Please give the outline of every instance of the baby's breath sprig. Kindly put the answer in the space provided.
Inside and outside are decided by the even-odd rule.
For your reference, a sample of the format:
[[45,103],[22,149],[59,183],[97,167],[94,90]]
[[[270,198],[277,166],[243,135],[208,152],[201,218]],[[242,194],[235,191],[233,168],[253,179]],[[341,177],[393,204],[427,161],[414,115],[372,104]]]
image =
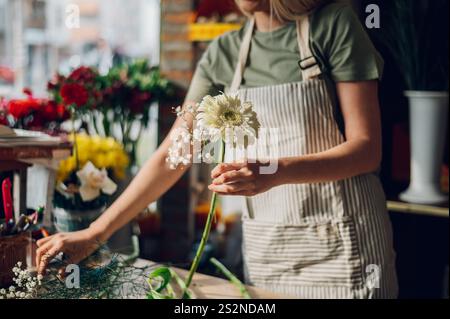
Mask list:
[[12,285],[7,289],[0,289],[0,299],[29,299],[36,298],[39,286],[41,286],[43,277],[40,275],[34,276],[30,271],[26,269],[22,269],[22,262],[19,261],[16,265],[12,270],[14,276],[13,281],[16,285]]

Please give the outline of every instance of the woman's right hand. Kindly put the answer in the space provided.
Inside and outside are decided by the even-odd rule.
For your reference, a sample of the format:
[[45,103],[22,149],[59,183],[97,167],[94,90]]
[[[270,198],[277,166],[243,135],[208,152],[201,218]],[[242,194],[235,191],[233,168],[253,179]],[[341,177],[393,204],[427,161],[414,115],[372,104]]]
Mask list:
[[37,243],[38,248],[36,252],[36,265],[39,274],[44,274],[46,268],[51,260],[60,253],[64,253],[64,262],[71,264],[76,264],[83,260],[97,250],[102,244],[98,239],[95,232],[90,228],[84,230],[68,233],[60,233],[38,240]]

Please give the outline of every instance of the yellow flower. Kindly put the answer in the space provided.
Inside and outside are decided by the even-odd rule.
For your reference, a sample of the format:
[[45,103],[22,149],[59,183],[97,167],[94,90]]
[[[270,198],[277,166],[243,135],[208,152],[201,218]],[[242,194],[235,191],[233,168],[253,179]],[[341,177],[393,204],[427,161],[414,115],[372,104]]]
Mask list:
[[[111,169],[114,173],[115,177],[120,180],[124,178],[126,169],[129,165],[129,158],[122,145],[110,137],[104,138],[97,136],[90,136],[84,133],[76,134],[76,141],[78,153],[79,167],[85,166],[87,162],[92,162],[97,167],[101,169]],[[60,162],[59,169],[57,173],[57,178],[58,182],[64,182],[76,168],[76,155],[75,151],[71,157]],[[69,135],[69,140],[74,141],[73,135]]]

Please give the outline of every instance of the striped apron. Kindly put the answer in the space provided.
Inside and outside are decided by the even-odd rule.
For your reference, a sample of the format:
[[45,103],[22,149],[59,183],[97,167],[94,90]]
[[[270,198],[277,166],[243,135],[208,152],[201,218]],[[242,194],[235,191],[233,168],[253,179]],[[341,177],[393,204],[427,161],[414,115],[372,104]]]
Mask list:
[[[376,174],[367,174],[339,181],[313,184],[282,185],[256,196],[244,198],[243,231],[243,251],[247,283],[276,292],[301,298],[395,298],[397,294],[397,284],[391,226],[387,212],[384,192]],[[252,102],[263,128],[278,128],[278,157],[292,157],[325,151],[345,142],[336,121],[325,81],[321,76],[321,71],[309,46],[309,17],[303,17],[297,21],[297,35],[300,53],[300,63],[303,81],[262,87],[239,89],[250,47],[254,24],[252,19],[241,44],[239,59],[230,91],[238,93],[241,99]]]

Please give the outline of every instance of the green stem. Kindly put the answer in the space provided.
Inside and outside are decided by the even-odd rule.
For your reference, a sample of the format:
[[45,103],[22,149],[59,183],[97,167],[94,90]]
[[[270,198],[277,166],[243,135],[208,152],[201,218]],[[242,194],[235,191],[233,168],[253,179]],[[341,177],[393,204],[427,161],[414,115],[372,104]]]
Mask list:
[[[190,285],[192,281],[193,276],[197,269],[201,259],[206,244],[208,240],[211,228],[212,222],[214,218],[216,209],[217,199],[217,193],[214,192],[211,199],[210,208],[205,226],[200,243],[193,261],[185,283],[185,287],[186,286],[182,295],[185,299],[186,292]],[[225,151],[225,143],[222,139],[221,144],[219,158],[219,163],[222,163],[224,161]]]
[[75,129],[75,113],[72,109],[71,114],[72,131],[73,137],[73,146],[75,155],[76,165],[76,170],[78,171],[80,168],[79,156],[78,151],[77,141]]
[[210,261],[213,265],[227,277],[229,281],[233,284],[240,290],[241,294],[244,299],[251,299],[251,296],[248,291],[244,284],[235,276],[221,263],[215,258],[211,258]]

